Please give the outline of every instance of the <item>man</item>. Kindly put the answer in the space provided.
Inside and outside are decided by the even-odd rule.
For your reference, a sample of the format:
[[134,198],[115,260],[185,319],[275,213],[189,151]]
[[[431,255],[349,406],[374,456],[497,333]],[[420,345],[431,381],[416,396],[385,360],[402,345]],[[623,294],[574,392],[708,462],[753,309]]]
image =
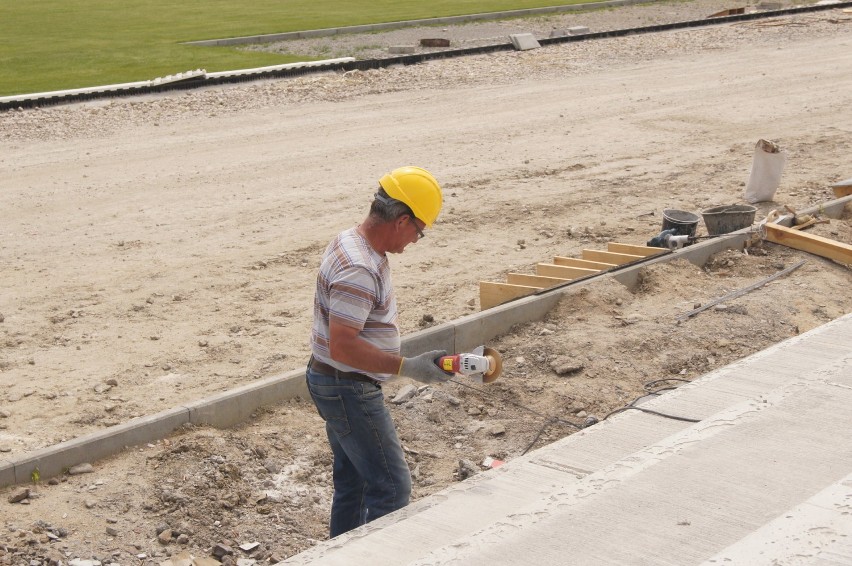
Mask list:
[[312,355],[306,374],[309,391],[324,422],[333,454],[333,481],[334,487],[329,536],[334,537],[407,505],[411,490],[411,477],[393,422],[384,402],[381,384],[399,374],[424,383],[440,383],[452,377],[435,365],[435,360],[447,352],[438,350],[407,358],[401,358],[397,308],[387,253],[403,253],[406,247],[424,237],[423,230],[433,224],[443,206],[441,189],[434,177],[424,169],[409,166],[397,169],[383,176],[367,217],[359,226],[341,232],[329,245],[324,253],[318,275],[314,306],[314,320],[311,339]]

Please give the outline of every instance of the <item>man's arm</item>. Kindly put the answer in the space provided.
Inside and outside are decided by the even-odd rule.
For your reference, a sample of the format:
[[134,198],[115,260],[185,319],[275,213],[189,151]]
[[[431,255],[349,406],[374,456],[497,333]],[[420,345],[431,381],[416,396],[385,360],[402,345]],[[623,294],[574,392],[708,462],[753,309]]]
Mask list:
[[339,323],[330,322],[330,351],[332,359],[363,371],[374,373],[382,373],[405,376],[426,384],[441,383],[451,378],[453,374],[445,372],[435,364],[435,360],[448,352],[441,350],[433,350],[411,358],[405,358],[385,352],[359,337],[359,330]]
[[402,360],[400,356],[384,352],[369,342],[359,337],[360,330],[331,320],[329,330],[329,348],[332,359],[366,372],[375,373],[398,374]]

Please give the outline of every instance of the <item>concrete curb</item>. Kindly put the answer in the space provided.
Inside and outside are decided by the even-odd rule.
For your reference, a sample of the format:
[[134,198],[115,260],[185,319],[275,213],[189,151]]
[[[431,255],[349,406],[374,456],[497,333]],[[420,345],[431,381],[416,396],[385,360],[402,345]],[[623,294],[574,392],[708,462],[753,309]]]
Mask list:
[[[152,415],[143,417],[18,457],[0,461],[0,487],[31,481],[31,473],[37,469],[43,479],[58,475],[72,466],[116,454],[130,447],[158,440],[165,437],[184,424],[208,425],[220,428],[228,428],[246,420],[259,408],[296,397],[308,398],[304,377],[304,368],[300,368]],[[611,273],[606,273],[515,300],[499,306],[405,336],[402,341],[402,354],[409,355],[433,349],[443,349],[449,352],[464,352],[510,331],[513,325],[541,320],[557,305],[565,291],[575,289],[608,276],[631,288],[637,283],[640,270],[653,264],[684,258],[697,265],[703,265],[711,255],[727,249],[741,249],[751,236],[752,228],[742,230],[681,249]],[[852,195],[798,212],[802,214],[818,214],[832,218],[839,218],[847,205],[852,205]],[[789,226],[793,217],[781,218],[779,223]]]
[[342,34],[367,33],[411,27],[462,23],[500,19],[516,18],[555,13],[586,10],[646,3],[652,3],[657,0],[608,0],[600,2],[533,8],[507,11],[432,18],[332,28],[328,28],[271,34],[186,42],[187,45],[206,46],[220,46],[250,44],[331,36]]

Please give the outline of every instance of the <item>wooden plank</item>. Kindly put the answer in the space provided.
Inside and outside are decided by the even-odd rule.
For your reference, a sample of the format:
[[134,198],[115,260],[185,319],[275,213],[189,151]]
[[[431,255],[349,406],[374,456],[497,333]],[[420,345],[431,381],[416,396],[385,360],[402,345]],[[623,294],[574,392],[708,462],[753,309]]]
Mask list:
[[557,256],[553,260],[553,264],[574,267],[579,267],[588,269],[605,270],[615,266],[615,264],[609,263],[596,262],[582,259]]
[[636,255],[646,257],[656,255],[665,252],[665,248],[642,246],[619,243],[609,242],[607,248],[609,252],[624,254]]
[[617,253],[594,250],[583,249],[582,252],[582,258],[588,260],[615,264],[619,265],[631,262],[636,260],[643,259],[643,256],[630,254]]
[[517,273],[509,273],[507,276],[507,281],[509,284],[530,286],[542,289],[551,287],[571,280],[569,279],[543,276]]
[[834,193],[837,198],[841,198],[848,195],[852,194],[852,178],[850,178],[831,185]]
[[765,226],[766,232],[766,240],[775,243],[807,252],[843,263],[852,265],[852,245],[782,226],[768,222]]
[[512,299],[532,294],[539,290],[537,287],[490,282],[480,281],[480,309],[485,310],[501,304]]
[[539,275],[551,277],[558,277],[562,278],[573,279],[598,273],[602,270],[564,266],[545,263],[538,263],[536,266],[536,274]]

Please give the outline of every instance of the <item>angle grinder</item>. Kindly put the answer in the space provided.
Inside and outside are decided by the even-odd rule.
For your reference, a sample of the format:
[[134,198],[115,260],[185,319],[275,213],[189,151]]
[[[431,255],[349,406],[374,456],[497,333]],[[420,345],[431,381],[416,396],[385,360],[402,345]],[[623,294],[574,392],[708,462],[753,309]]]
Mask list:
[[472,352],[443,356],[435,360],[438,367],[447,372],[459,374],[467,376],[482,383],[491,383],[499,377],[502,371],[502,357],[496,350],[482,346],[478,346]]

